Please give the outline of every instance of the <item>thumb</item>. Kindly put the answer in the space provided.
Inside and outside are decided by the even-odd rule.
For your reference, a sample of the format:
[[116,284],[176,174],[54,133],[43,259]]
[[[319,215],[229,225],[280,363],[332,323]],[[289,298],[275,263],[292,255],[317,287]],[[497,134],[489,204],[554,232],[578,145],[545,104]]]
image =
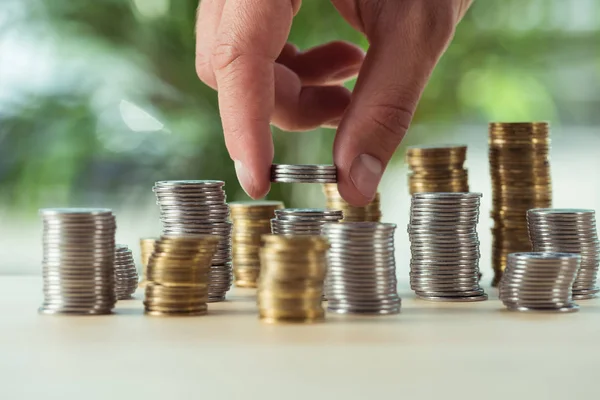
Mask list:
[[377,14],[362,13],[373,17],[363,19],[365,32],[371,44],[354,90],[353,99],[339,127],[334,145],[334,160],[338,168],[339,191],[345,200],[356,206],[364,205],[373,199],[385,168],[407,131],[422,93],[437,61],[445,49],[453,33],[456,20],[452,9],[445,13],[440,8],[433,10],[427,5],[440,2],[386,2],[391,6],[381,8]]

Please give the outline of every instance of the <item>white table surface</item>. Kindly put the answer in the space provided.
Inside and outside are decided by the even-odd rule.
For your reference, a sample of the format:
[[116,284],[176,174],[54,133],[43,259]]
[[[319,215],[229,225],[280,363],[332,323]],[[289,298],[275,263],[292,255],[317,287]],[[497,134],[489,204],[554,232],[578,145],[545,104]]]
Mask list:
[[389,397],[396,399],[578,399],[598,398],[600,383],[600,300],[580,301],[581,311],[571,314],[523,314],[504,311],[494,290],[490,289],[491,300],[477,303],[433,303],[414,299],[407,286],[402,285],[403,308],[401,315],[386,317],[348,317],[329,315],[326,323],[314,325],[265,325],[257,319],[252,290],[235,290],[226,303],[210,304],[210,315],[190,318],[164,318],[143,316],[140,291],[137,300],[119,302],[115,315],[94,317],[43,316],[36,312],[41,300],[41,277],[0,277],[0,302],[3,306],[0,330],[0,399],[163,399],[308,399],[370,399]]

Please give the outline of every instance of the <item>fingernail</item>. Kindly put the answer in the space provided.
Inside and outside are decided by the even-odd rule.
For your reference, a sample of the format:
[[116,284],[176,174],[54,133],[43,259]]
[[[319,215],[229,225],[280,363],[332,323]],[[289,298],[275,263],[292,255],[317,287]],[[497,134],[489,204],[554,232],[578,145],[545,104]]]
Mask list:
[[375,196],[383,170],[383,164],[376,158],[367,154],[362,154],[355,159],[350,170],[350,177],[355,186],[364,197],[371,199]]
[[348,79],[348,78],[358,74],[360,67],[359,65],[354,65],[356,66],[351,66],[335,73],[331,76],[331,79],[335,81]]
[[250,196],[254,183],[253,179],[248,170],[244,166],[242,162],[238,160],[235,160],[234,163],[236,174],[241,185],[245,192]]

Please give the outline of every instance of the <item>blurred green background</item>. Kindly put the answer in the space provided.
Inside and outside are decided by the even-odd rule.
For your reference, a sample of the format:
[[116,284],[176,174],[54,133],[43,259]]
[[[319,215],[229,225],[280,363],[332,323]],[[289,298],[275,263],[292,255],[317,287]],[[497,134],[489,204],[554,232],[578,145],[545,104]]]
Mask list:
[[[238,184],[224,145],[217,108],[216,94],[197,79],[194,66],[194,22],[197,0],[0,0],[0,214],[4,241],[0,256],[14,252],[10,245],[19,235],[37,240],[37,215],[37,208],[52,206],[109,206],[124,214],[120,228],[129,229],[129,239],[150,234],[159,227],[154,214],[144,211],[153,207],[152,183],[166,179],[223,179],[230,199],[246,199]],[[476,1],[457,31],[455,40],[438,66],[423,97],[412,128],[403,145],[453,139],[484,148],[488,120],[550,120],[556,129],[554,136],[569,135],[569,140],[597,141],[599,135],[594,128],[600,121],[600,51],[598,45],[600,25],[600,0],[481,0]],[[367,42],[346,24],[327,0],[306,0],[293,25],[291,40],[302,49],[336,39],[357,42],[367,49]],[[311,133],[274,132],[277,162],[296,163],[331,162],[332,129]],[[320,193],[319,187],[302,190],[292,185],[274,185],[270,198],[283,199],[288,206],[308,206]],[[400,148],[389,173],[402,174],[403,152]],[[11,262],[0,271],[19,272],[20,267]],[[404,185],[405,175],[391,179]]]

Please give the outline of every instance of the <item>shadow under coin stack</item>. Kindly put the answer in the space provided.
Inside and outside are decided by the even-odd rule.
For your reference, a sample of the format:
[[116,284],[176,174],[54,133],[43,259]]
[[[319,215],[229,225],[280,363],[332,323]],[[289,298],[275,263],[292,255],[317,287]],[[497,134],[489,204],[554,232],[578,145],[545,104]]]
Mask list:
[[271,168],[271,182],[278,183],[337,183],[337,168],[333,165],[297,165],[273,164]]
[[116,302],[114,283],[115,237],[116,225],[115,218],[110,209],[41,209],[40,214],[43,221],[43,266],[44,300],[39,312],[46,314],[60,314],[91,315],[110,314]]
[[260,250],[261,268],[258,290],[257,301],[261,320],[268,323],[309,323],[322,321],[324,317],[324,311],[322,305],[323,286],[327,267],[326,260],[326,253],[329,247],[325,238],[317,236],[287,236],[263,235],[264,245]]
[[411,171],[409,175],[409,188],[410,194],[432,192],[469,192],[468,177],[468,173],[464,166],[466,159],[467,146],[415,146],[407,148],[407,162]]
[[272,233],[276,235],[321,235],[323,224],[330,222],[339,222],[343,217],[342,211],[336,210],[314,209],[282,209],[275,211],[276,218],[271,220]]
[[207,313],[207,303],[209,299],[209,271],[211,267],[211,261],[217,249],[219,238],[212,235],[168,236],[164,235],[156,242],[154,251],[149,260],[148,269],[148,281],[146,285],[146,297],[144,303],[146,313],[155,316],[184,316],[203,315]]
[[400,312],[401,302],[397,292],[394,240],[395,224],[367,222],[326,224],[323,229],[323,234],[328,240],[331,247],[327,256],[328,265],[327,280],[325,291],[328,302],[328,311],[344,314],[354,313],[359,314],[395,314]]
[[220,239],[217,251],[214,256],[209,276],[209,302],[224,301],[232,282],[232,272],[231,237],[233,224],[229,220],[229,208],[226,202],[226,195],[223,187],[225,182],[209,180],[205,181],[169,181],[157,182],[153,189],[157,197],[157,203],[160,209],[164,235],[217,235]]
[[373,201],[363,207],[358,207],[352,206],[342,198],[338,190],[336,183],[331,183],[329,184],[323,184],[323,190],[327,201],[326,208],[332,210],[342,210],[344,217],[342,222],[378,222],[381,220],[380,199],[380,194],[377,192]]
[[562,312],[571,312],[576,311],[580,308],[573,302],[572,289],[580,263],[580,256],[576,254],[562,253],[536,253],[528,252],[526,253],[513,253],[508,255],[507,262],[507,267],[501,280],[499,290],[499,296],[504,305],[511,311]]
[[576,209],[535,209],[528,211],[527,216],[530,236],[534,252],[554,252],[575,253],[581,255],[581,264],[573,286],[573,299],[582,300],[595,298],[600,290],[596,285],[597,276],[599,265],[600,250],[594,210]]
[[506,264],[506,258],[509,253],[526,252],[531,250],[527,229],[526,213],[530,209],[551,207],[552,193],[549,160],[549,127],[547,123],[490,123],[489,128],[489,155],[493,194],[491,216],[494,221],[492,232],[492,262],[495,276],[491,286],[497,286],[500,280]]
[[123,300],[132,299],[132,296],[135,292],[138,286],[138,275],[132,253],[128,246],[117,244],[115,251],[115,263],[114,267],[115,273],[115,291],[117,300]]
[[263,234],[271,234],[271,228],[270,221],[275,215],[275,210],[283,209],[284,203],[277,201],[252,201],[250,202],[233,202],[229,204],[233,226],[232,245],[233,243],[233,268],[235,279],[235,285],[238,287],[251,288],[256,288],[260,271],[260,262],[259,251],[261,246]]
[[413,195],[408,230],[412,253],[410,278],[411,286],[419,298],[436,301],[466,302],[486,300],[487,296],[479,285],[479,241],[477,231],[481,193],[422,193]]
[[140,241],[141,260],[142,266],[142,277],[138,287],[144,287],[147,281],[147,269],[148,261],[154,249],[154,246],[157,239],[155,238],[141,238]]

